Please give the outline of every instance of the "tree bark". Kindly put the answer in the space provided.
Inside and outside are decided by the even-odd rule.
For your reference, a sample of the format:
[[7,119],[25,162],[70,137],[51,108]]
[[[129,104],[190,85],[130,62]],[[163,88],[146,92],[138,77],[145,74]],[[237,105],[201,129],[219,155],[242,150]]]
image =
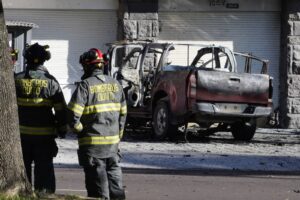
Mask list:
[[31,187],[26,177],[21,148],[18,117],[17,108],[15,86],[13,74],[13,65],[10,56],[6,26],[5,24],[2,0],[0,0],[0,192],[10,195],[14,195],[22,193],[31,193]]

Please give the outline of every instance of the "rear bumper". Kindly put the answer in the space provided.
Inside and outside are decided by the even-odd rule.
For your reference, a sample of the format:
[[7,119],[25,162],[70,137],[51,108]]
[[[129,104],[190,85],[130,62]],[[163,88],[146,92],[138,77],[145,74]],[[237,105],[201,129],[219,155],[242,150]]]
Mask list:
[[[272,107],[254,106],[243,105],[242,107],[238,104],[234,107],[238,107],[239,109],[233,111],[231,110],[226,110],[222,109],[222,105],[223,107],[229,104],[223,104],[203,103],[197,103],[194,105],[193,112],[195,114],[207,115],[211,116],[226,117],[226,116],[231,117],[239,117],[252,118],[267,117],[271,115],[272,111]],[[236,104],[230,104],[231,106]]]

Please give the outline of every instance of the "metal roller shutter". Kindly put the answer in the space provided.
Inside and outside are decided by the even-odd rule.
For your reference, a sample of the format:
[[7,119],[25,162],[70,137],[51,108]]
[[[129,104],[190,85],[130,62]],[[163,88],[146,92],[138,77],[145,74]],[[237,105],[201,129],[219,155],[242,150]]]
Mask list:
[[117,16],[116,11],[78,10],[5,10],[5,16],[6,20],[16,20],[32,22],[36,24],[40,27],[32,31],[32,43],[37,42],[41,44],[48,44],[50,47],[50,51],[53,58],[44,64],[49,70],[58,80],[62,85],[67,101],[70,97],[71,91],[74,87],[73,84],[75,81],[79,81],[82,74],[82,69],[78,62],[79,60],[79,56],[90,48],[99,48],[105,52],[106,48],[105,44],[116,40],[117,36]]
[[250,52],[259,57],[269,60],[269,72],[274,78],[274,93],[273,98],[275,106],[278,106],[279,96],[279,73],[280,51],[280,12],[194,12],[160,12],[159,16],[161,28],[159,39],[177,42],[180,41],[184,43],[207,43],[227,46],[235,51],[246,52]]

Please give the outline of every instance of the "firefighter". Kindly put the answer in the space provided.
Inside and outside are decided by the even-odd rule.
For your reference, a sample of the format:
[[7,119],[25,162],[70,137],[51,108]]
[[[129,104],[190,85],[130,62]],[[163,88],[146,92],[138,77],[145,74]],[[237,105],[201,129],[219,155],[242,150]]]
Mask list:
[[48,50],[48,46],[42,46],[36,43],[25,49],[23,55],[26,60],[26,70],[15,75],[15,80],[19,118],[22,149],[26,172],[28,178],[31,184],[32,182],[31,166],[34,162],[34,187],[37,191],[49,193],[54,193],[56,188],[55,183],[55,179],[53,163],[53,157],[57,155],[58,149],[55,140],[56,136],[64,137],[66,130],[66,103],[62,91],[58,82],[47,70],[43,65],[45,61],[50,60],[50,53]]
[[17,49],[14,49],[12,47],[10,51],[12,63],[15,65],[15,64],[18,59],[18,53],[19,53]]
[[100,50],[93,48],[81,55],[79,61],[83,68],[84,74],[81,81],[74,92],[68,105],[70,112],[70,127],[77,133],[79,146],[78,152],[79,164],[84,168],[86,189],[89,197],[94,197],[104,199],[125,199],[125,194],[122,183],[122,173],[120,165],[119,143],[122,137],[126,118],[127,108],[124,94],[121,86],[117,81],[110,77],[103,74],[103,70],[105,63],[104,56]]

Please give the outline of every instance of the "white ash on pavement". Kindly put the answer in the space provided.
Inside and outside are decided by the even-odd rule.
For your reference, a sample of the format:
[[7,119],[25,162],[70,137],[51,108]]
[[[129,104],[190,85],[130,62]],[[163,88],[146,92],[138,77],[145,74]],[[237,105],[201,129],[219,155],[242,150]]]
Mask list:
[[[248,142],[238,142],[234,140],[229,132],[219,132],[210,136],[187,142],[171,142],[165,141],[161,142],[153,141],[148,139],[144,140],[134,139],[126,140],[121,142],[120,147],[123,156],[121,166],[127,168],[158,169],[191,170],[224,170],[283,171],[295,171],[300,172],[300,134],[297,130],[285,129],[258,129],[252,141]],[[65,139],[57,139],[59,152],[53,163],[58,167],[78,167],[77,148],[78,148],[77,139],[73,136],[69,136]]]

